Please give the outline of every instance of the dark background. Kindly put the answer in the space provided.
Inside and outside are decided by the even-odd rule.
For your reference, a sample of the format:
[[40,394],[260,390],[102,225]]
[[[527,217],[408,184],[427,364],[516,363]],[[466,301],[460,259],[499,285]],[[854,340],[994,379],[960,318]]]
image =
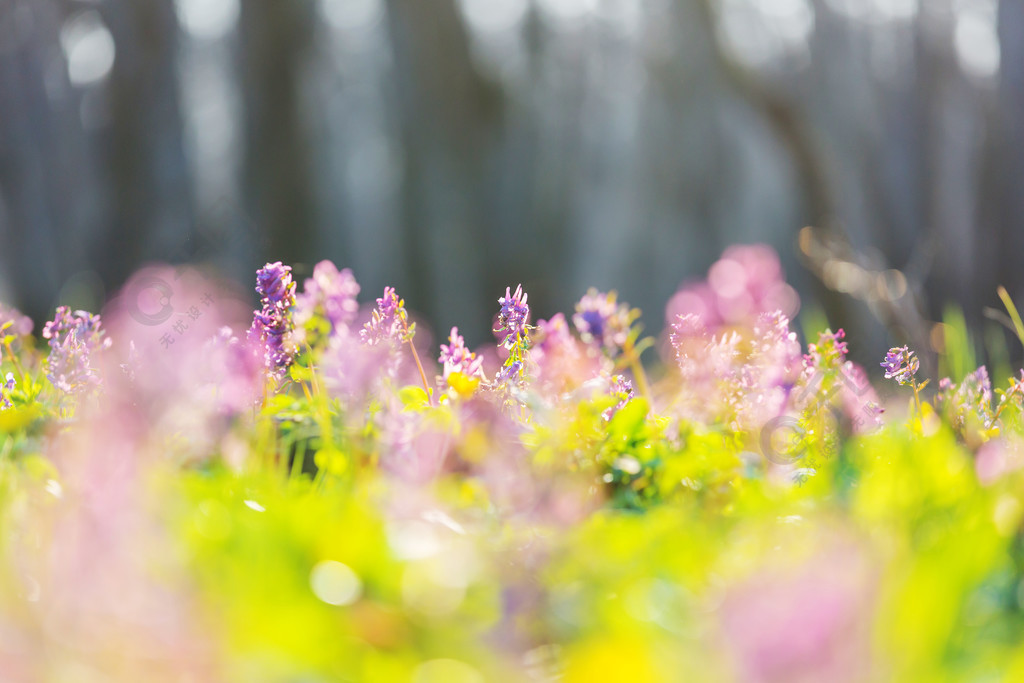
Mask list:
[[0,295],[42,321],[58,301],[97,307],[136,267],[150,260],[208,262],[246,284],[266,259],[292,263],[300,280],[321,257],[353,268],[367,300],[390,283],[440,331],[457,322],[473,342],[483,341],[503,287],[522,281],[539,316],[566,309],[591,285],[618,289],[623,298],[645,309],[649,328],[662,327],[664,303],[683,281],[700,276],[728,243],[761,242],[775,246],[804,302],[848,329],[860,358],[876,359],[896,340],[927,348],[931,323],[948,303],[959,305],[977,328],[1000,283],[1024,300],[1024,2],[1017,0],[56,0],[0,0]]

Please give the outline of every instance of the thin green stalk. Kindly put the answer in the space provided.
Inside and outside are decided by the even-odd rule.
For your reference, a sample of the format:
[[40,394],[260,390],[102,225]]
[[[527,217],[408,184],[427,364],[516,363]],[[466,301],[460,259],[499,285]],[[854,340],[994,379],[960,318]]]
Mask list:
[[999,406],[996,412],[993,416],[991,422],[991,426],[994,426],[998,420],[1005,407],[1009,402],[1005,397]]
[[413,357],[421,378],[424,388],[429,400],[432,402],[431,391],[428,381],[417,351],[413,343],[408,324],[404,314],[401,318],[405,338],[412,352]]
[[304,468],[307,448],[307,444],[306,440],[303,440],[298,443],[295,456],[289,476],[289,480],[293,480],[299,476],[300,476]]
[[638,345],[634,344],[632,335],[623,347],[623,359],[625,363],[632,371],[637,383],[637,387],[642,395],[653,409],[653,393],[641,359],[643,351],[647,349],[650,345],[645,339]]
[[1024,324],[1018,311],[1004,286],[998,286],[997,292],[1007,310],[1013,324],[1014,329],[1019,341],[1024,345]]
[[638,357],[634,355],[630,362],[630,366],[637,381],[638,388],[642,396],[647,400],[650,405],[653,401],[652,392],[643,366]]
[[923,420],[924,416],[923,415],[922,403],[921,402],[919,390],[919,386],[915,379],[911,378],[911,383],[914,394],[915,404],[918,415],[919,418]]

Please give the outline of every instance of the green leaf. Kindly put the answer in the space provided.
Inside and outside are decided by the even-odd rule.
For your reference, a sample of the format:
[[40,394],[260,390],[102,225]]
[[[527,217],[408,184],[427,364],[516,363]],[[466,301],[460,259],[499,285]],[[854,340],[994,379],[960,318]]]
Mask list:
[[1024,344],[1024,324],[1018,311],[1007,291],[1003,286],[999,286],[997,292],[1004,304],[1013,323],[1014,329],[1019,340]]
[[312,371],[308,368],[296,363],[290,366],[289,373],[293,381],[300,382],[307,382],[312,380]]
[[644,398],[635,398],[630,401],[614,415],[609,424],[609,438],[613,440],[630,441],[637,437],[645,422],[650,407]]
[[316,452],[314,458],[314,462],[317,468],[324,470],[333,475],[342,475],[348,468],[348,461],[344,453],[336,448],[328,446]]
[[37,404],[32,404],[22,407],[16,407],[11,409],[0,411],[0,433],[10,434],[22,430],[40,416],[41,412]]
[[406,409],[421,410],[429,406],[430,399],[425,390],[421,387],[413,385],[409,385],[401,389],[399,393],[399,398]]

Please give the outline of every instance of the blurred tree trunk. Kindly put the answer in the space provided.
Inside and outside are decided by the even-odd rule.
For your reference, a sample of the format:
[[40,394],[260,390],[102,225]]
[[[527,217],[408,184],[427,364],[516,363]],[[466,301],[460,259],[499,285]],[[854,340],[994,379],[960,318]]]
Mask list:
[[[60,59],[59,35],[61,17],[57,3],[25,0],[0,3],[0,246],[0,287],[12,287],[16,296],[13,301],[38,320],[47,315],[54,294],[60,285],[67,223],[81,194],[81,176],[85,160],[81,153],[77,108],[71,97],[55,97],[47,90],[45,74],[55,58]],[[65,79],[61,79],[64,91],[69,90]]]
[[[88,6],[72,3],[22,0],[0,3],[0,146],[0,191],[5,209],[0,224],[9,279],[17,281],[25,309],[38,320],[49,316],[59,290],[69,276],[86,270],[98,275],[109,294],[145,259],[187,258],[192,218],[190,181],[183,141],[176,68],[177,24],[173,0],[109,0]],[[83,11],[97,11],[115,44],[115,60],[104,80],[75,87],[68,80],[67,63],[59,42],[62,26]]]
[[976,300],[975,266],[973,257],[976,231],[975,201],[977,186],[975,137],[978,120],[976,107],[977,93],[971,93],[957,60],[954,47],[955,13],[950,0],[936,0],[921,6],[916,44],[918,71],[918,127],[924,139],[918,159],[923,216],[915,257],[927,263],[927,290],[933,303],[931,314],[939,315],[938,302],[959,304],[970,319],[980,320],[980,311],[973,304]]
[[114,38],[117,54],[106,88],[110,103],[110,124],[100,138],[108,170],[113,202],[113,213],[108,241],[93,256],[108,287],[119,285],[145,260],[156,259],[185,261],[194,254],[193,234],[194,216],[189,166],[184,145],[177,72],[178,27],[174,0],[109,0],[99,6]]
[[1001,0],[998,9],[998,30],[1001,46],[1000,110],[1003,117],[1001,131],[1002,143],[999,158],[1001,169],[1001,213],[998,217],[996,239],[999,250],[998,267],[1002,282],[1014,296],[1019,305],[1024,296],[1024,277],[1021,273],[1021,258],[1024,253],[1024,4],[1018,0]]
[[315,4],[309,0],[244,0],[241,4],[239,35],[241,39],[240,67],[245,110],[245,149],[243,190],[249,213],[266,242],[265,257],[270,260],[296,263],[310,256],[316,228],[314,179],[303,112],[302,79],[310,47],[314,44]]
[[[411,307],[440,322],[440,332],[457,319],[470,320],[486,317],[485,300],[503,286],[488,266],[502,256],[486,248],[489,181],[493,179],[492,157],[502,117],[503,100],[501,90],[477,71],[470,52],[469,36],[454,0],[386,0],[404,155],[402,198],[403,271]],[[455,265],[446,273],[437,269],[441,262]]]

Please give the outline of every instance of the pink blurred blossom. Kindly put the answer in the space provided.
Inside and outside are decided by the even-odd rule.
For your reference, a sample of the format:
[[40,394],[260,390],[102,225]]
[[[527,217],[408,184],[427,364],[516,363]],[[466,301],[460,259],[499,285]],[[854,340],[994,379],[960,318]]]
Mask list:
[[250,411],[262,394],[262,358],[244,337],[250,314],[248,301],[231,286],[192,269],[176,270],[168,266],[152,266],[136,274],[104,310],[104,321],[115,344],[112,358],[103,373],[107,383],[108,400],[102,409],[129,422],[140,421],[148,425],[149,438],[174,447],[184,455],[199,457],[216,450],[213,444],[223,435],[233,417]]
[[740,679],[752,683],[784,683],[828,681],[834,683],[865,680],[869,667],[870,603],[874,589],[866,559],[855,547],[833,542],[826,549],[801,566],[764,571],[731,589],[721,607],[721,626],[727,649],[732,652],[739,666]]
[[983,485],[992,485],[1008,474],[1024,467],[1024,449],[1019,439],[1007,437],[1005,438],[993,439],[983,444],[978,451],[975,460],[975,468],[978,479]]
[[671,325],[680,315],[695,314],[713,332],[725,326],[752,326],[760,314],[778,310],[791,319],[799,309],[799,298],[794,289],[785,282],[781,264],[775,251],[769,246],[756,244],[730,246],[710,269],[706,281],[686,283],[669,301],[666,308],[666,321]]
[[557,397],[575,391],[588,381],[600,376],[602,372],[610,373],[613,364],[594,347],[584,344],[574,337],[563,314],[558,313],[549,320],[539,320],[535,335],[536,343],[531,351],[530,360],[536,370],[535,376],[543,395]]
[[30,334],[33,328],[33,321],[16,309],[0,304],[0,328],[3,328],[8,322],[12,325],[6,329],[3,334],[5,335],[26,336]]

